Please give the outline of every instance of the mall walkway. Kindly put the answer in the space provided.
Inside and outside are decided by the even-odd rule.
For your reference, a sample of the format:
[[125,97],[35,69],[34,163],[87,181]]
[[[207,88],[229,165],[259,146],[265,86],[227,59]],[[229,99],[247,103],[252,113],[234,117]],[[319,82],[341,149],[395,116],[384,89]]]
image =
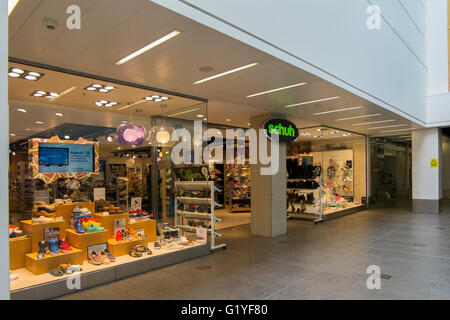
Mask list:
[[[248,224],[223,231],[229,250],[216,252],[212,255],[76,293],[61,299],[277,299],[450,299],[450,207],[448,203],[445,212],[440,215],[414,214],[398,205],[391,209],[375,209],[318,225],[301,221],[289,221],[287,235],[273,239],[250,237]],[[368,290],[366,286],[366,268],[370,265],[381,266],[383,277],[381,290]]]

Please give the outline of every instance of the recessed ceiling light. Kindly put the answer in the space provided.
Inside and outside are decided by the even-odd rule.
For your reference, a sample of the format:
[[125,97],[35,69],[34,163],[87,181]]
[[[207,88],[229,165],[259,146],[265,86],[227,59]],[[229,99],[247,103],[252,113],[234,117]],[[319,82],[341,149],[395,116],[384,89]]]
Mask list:
[[54,97],[58,97],[60,95],[58,93],[52,92],[51,91],[50,96]]
[[359,109],[364,107],[361,106],[359,107],[355,107],[340,109],[327,111],[323,112],[315,113],[312,115],[320,115],[334,113],[348,111]]
[[40,90],[32,93],[31,95],[37,97],[43,97],[49,99],[55,99],[55,98],[59,97],[59,94],[54,92],[47,92]]
[[148,96],[144,98],[145,100],[150,101],[158,102],[165,101],[170,99],[169,97],[156,95],[151,95],[153,96]]
[[382,129],[389,128],[400,127],[407,126],[407,124],[401,124],[399,125],[384,126],[378,127],[368,128],[368,130],[373,130]]
[[110,136],[108,136],[107,139],[108,142],[112,142],[113,140],[114,139]]
[[275,89],[262,92],[253,94],[246,97],[247,98],[249,98],[262,95],[271,93],[283,90],[285,90],[296,87],[305,85],[308,83],[304,82],[302,83],[300,83],[284,87]]
[[204,116],[205,115],[198,114],[197,117],[199,118],[203,118]]
[[227,117],[226,121],[229,122],[232,120],[228,118]]
[[120,104],[117,102],[112,102],[105,100],[102,100],[98,101],[94,103],[95,105],[100,107],[104,106],[106,107],[110,107]]
[[19,74],[23,74],[24,72],[25,71],[19,68],[12,68],[11,71],[12,72]]
[[37,80],[37,77],[29,75],[26,75],[24,78],[28,80],[34,81]]
[[158,98],[153,100],[156,102],[160,102],[163,100]]
[[383,114],[371,114],[369,115],[357,116],[353,117],[337,119],[334,121],[344,121],[349,120],[360,119],[365,118],[379,116]]
[[63,114],[61,113],[55,113],[55,116],[63,117]]
[[63,137],[66,139],[70,139],[70,136],[66,135]]
[[373,124],[382,123],[393,122],[396,120],[380,120],[382,121],[367,122],[363,123],[353,124],[355,126],[360,126]]
[[160,96],[158,95],[152,95],[151,97],[155,99],[158,98],[160,98]]
[[32,81],[36,81],[43,77],[43,74],[41,73],[36,72],[32,71],[24,70],[20,68],[15,67],[9,69],[8,74],[11,77],[15,78],[19,78],[28,80]]
[[95,105],[100,106],[100,107],[104,105],[103,104],[99,102],[95,102]]
[[45,123],[41,121],[36,121],[35,123],[41,125]]
[[22,112],[25,113],[28,112],[24,109],[17,109],[18,112]]
[[14,10],[20,0],[8,0],[8,16],[11,15],[11,14]]
[[255,66],[259,64],[257,63],[253,63],[251,64],[250,64],[237,68],[221,73],[204,79],[194,82],[194,84],[200,84],[214,79],[228,75],[233,73],[247,69]]
[[7,74],[11,77],[16,78],[20,77],[20,74],[12,72],[10,72]]
[[27,131],[31,131],[31,129],[27,128],[28,129],[24,129]]
[[115,63],[117,65],[121,65],[133,59],[138,56],[155,47],[163,43],[180,34],[180,32],[176,30],[174,30],[174,31],[153,42],[138,50],[134,52],[120,60]]
[[92,91],[97,91],[102,93],[106,93],[110,92],[110,91],[115,89],[115,87],[108,85],[103,85],[96,83],[95,83],[85,88],[85,90]]
[[10,136],[14,136],[12,137],[17,136],[15,134],[11,133]]
[[29,72],[28,75],[36,77],[40,77],[42,75],[40,73],[34,72]]
[[164,100],[164,101],[169,99],[170,98],[164,96],[160,98],[163,100]]

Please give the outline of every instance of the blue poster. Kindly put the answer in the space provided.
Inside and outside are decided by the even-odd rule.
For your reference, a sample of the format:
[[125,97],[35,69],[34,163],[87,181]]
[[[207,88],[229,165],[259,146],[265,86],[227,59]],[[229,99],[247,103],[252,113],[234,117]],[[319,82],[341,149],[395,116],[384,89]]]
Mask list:
[[53,143],[39,143],[39,173],[89,173],[94,172],[94,146],[92,145],[75,144]]

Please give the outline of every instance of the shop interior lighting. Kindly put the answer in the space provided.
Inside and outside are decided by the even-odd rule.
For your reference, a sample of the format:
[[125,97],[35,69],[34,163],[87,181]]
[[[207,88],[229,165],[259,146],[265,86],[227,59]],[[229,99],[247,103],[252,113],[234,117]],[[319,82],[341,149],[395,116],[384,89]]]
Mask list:
[[10,77],[15,78],[19,78],[28,80],[33,81],[37,81],[41,79],[44,75],[44,74],[38,72],[26,70],[21,69],[21,68],[14,67],[9,69],[8,74]]
[[303,102],[289,105],[285,106],[285,108],[290,108],[292,107],[305,105],[314,103],[338,99],[341,97],[337,96],[336,96],[334,97],[325,98],[321,99],[315,100]]
[[391,130],[381,131],[381,133],[387,133],[396,132],[407,131],[416,130],[416,128],[407,128],[403,129],[399,129]]
[[17,109],[18,112],[26,113],[27,111],[24,109]]
[[372,114],[360,116],[351,117],[345,118],[337,119],[334,121],[344,121],[349,120],[360,119],[372,117],[383,115],[378,113],[379,114]]
[[334,113],[348,111],[355,110],[363,108],[362,106],[358,106],[360,107],[355,107],[340,109],[327,111],[323,112],[315,113],[312,115],[320,115]]
[[40,90],[39,90],[32,93],[31,96],[52,99],[59,97],[59,94],[54,92],[48,92]]
[[97,91],[103,93],[108,93],[113,90],[115,89],[115,87],[108,85],[103,85],[96,83],[95,83],[85,88],[85,90],[92,91]]
[[207,78],[194,82],[194,84],[200,84],[214,79],[228,75],[233,73],[247,69],[258,65],[260,63],[255,62],[255,63],[250,64],[240,67],[224,72]]
[[368,130],[375,130],[380,129],[391,128],[400,127],[407,126],[407,124],[401,124],[399,125],[384,126],[378,127],[368,128]]
[[304,82],[302,83],[300,83],[275,89],[258,93],[253,94],[246,97],[247,98],[249,98],[271,93],[276,92],[293,88],[305,85],[308,83]]
[[169,100],[170,98],[166,96],[152,95],[150,96],[148,96],[144,98],[147,102],[148,101],[160,102]]
[[120,103],[116,102],[112,101],[112,102],[105,100],[100,100],[94,103],[96,106],[103,107],[112,107],[117,105]]
[[188,113],[194,112],[200,110],[200,108],[194,108],[196,109],[192,109],[184,111],[169,115],[166,117],[173,117],[181,115]]
[[151,49],[167,41],[180,34],[180,32],[176,30],[175,30],[170,33],[153,42],[138,50],[134,52],[120,60],[115,63],[117,65],[121,65],[133,59]]
[[63,114],[61,113],[55,113],[55,116],[62,117],[63,117]]

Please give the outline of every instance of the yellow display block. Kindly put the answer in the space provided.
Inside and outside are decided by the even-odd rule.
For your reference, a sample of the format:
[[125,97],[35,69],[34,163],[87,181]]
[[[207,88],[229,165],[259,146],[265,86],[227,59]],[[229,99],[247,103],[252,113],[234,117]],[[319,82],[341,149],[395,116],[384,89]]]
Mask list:
[[83,251],[73,248],[73,252],[69,253],[65,253],[61,252],[57,255],[46,254],[43,260],[37,260],[37,252],[30,253],[25,255],[25,268],[30,271],[36,275],[46,273],[51,269],[56,267],[61,264],[65,264],[69,263],[75,265],[83,263]]
[[94,218],[99,220],[102,225],[105,229],[109,230],[109,238],[115,238],[114,227],[114,221],[118,219],[122,219],[125,218],[127,223],[128,223],[128,213],[116,214],[111,214],[106,216],[102,216],[104,215],[100,213],[96,213]]
[[152,219],[151,220],[141,221],[137,221],[134,223],[130,223],[128,220],[128,225],[127,223],[128,228],[136,230],[139,229],[144,229],[144,233],[147,237],[147,240],[152,241],[150,242],[156,241],[156,220]]
[[31,247],[31,239],[28,237],[24,238],[18,238],[9,239],[9,244],[10,270],[21,268],[25,266],[25,254],[32,252]]
[[33,223],[32,220],[25,220],[20,222],[21,230],[28,235],[31,239],[31,251],[33,252],[38,251],[38,245],[39,241],[44,241],[44,230],[50,228],[59,228],[59,238],[66,238],[66,221],[55,221],[43,223]]
[[59,205],[54,204],[56,212],[56,217],[61,216],[66,222],[66,229],[71,227],[70,226],[70,217],[73,211],[73,210],[76,206],[80,206],[82,208],[86,208],[90,210],[92,215],[93,216],[95,212],[95,202],[75,202],[71,204],[67,204]]
[[88,260],[87,253],[87,249],[89,246],[96,245],[108,242],[109,236],[109,231],[106,229],[103,231],[89,233],[79,234],[73,229],[67,229],[66,232],[67,236],[67,240],[70,246],[77,248],[83,251],[83,256],[82,254],[84,260]]
[[128,241],[124,241],[118,242],[113,239],[108,240],[108,249],[113,255],[117,257],[130,254],[129,253],[129,251],[137,245],[143,245],[147,247],[148,245],[149,240],[148,238],[146,239],[134,240]]

